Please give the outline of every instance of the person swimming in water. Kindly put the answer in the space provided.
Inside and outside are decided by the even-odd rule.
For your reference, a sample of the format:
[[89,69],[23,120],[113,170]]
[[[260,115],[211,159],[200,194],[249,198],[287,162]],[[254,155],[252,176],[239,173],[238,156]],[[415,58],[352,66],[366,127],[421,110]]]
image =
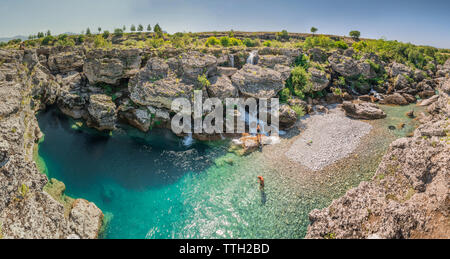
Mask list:
[[259,189],[262,191],[264,191],[265,184],[264,182],[264,178],[261,176],[256,177],[258,178],[259,185]]

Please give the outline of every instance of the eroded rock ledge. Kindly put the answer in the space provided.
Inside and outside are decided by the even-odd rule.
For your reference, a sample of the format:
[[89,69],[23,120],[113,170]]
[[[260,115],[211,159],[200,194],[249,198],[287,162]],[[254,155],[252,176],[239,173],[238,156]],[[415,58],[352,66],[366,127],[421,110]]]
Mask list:
[[[0,50],[0,110],[0,238],[43,238],[47,239],[62,238],[97,238],[103,218],[102,212],[94,204],[84,200],[76,200],[67,208],[55,197],[43,190],[48,183],[47,177],[39,171],[33,159],[38,142],[42,137],[35,115],[40,106],[41,102],[49,104],[55,102],[60,87],[47,68],[39,63],[35,52],[21,51],[6,51]],[[60,64],[55,60],[52,64]],[[61,66],[59,70],[65,70]]]
[[419,238],[450,238],[450,146],[449,135],[450,125],[448,121],[450,110],[450,81],[448,77],[441,85],[438,100],[428,108],[431,116],[422,119],[422,125],[416,129],[413,137],[399,139],[392,143],[387,153],[384,157],[372,181],[361,183],[358,187],[351,190],[343,197],[334,201],[329,207],[322,210],[315,210],[310,213],[310,224],[306,238]]

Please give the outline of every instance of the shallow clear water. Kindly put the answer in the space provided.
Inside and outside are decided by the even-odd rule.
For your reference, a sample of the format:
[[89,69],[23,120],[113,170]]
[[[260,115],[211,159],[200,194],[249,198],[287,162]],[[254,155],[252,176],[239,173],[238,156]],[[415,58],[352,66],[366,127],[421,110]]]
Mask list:
[[[278,159],[257,152],[243,158],[227,152],[227,142],[205,143],[195,142],[190,146],[183,145],[184,140],[177,137],[167,130],[155,130],[145,135],[133,129],[115,131],[112,136],[99,134],[95,130],[74,127],[74,122],[54,109],[38,114],[38,122],[46,138],[39,146],[40,160],[45,162],[48,176],[64,182],[67,188],[66,194],[75,198],[83,198],[93,202],[103,211],[109,222],[103,238],[303,238],[309,225],[308,214],[313,209],[328,206],[330,202],[361,182],[370,179],[389,143],[394,139],[405,135],[411,129],[388,131],[387,125],[410,121],[404,115],[411,107],[396,108],[385,106],[389,118],[371,123],[377,135],[386,135],[382,138],[368,138],[367,148],[358,148],[359,158],[349,158],[334,165],[323,172],[302,172],[295,168],[292,172],[277,163]],[[257,175],[263,175],[266,180],[265,192],[259,192],[257,180]],[[362,164],[362,160],[372,162]]]
[[[66,183],[66,194],[75,198],[83,198],[95,203],[111,221],[103,237],[108,238],[300,238],[306,230],[296,225],[304,211],[290,212],[290,217],[281,218],[286,212],[286,207],[292,208],[296,198],[289,195],[289,191],[282,187],[270,188],[276,184],[275,178],[266,187],[266,194],[259,191],[256,177],[265,171],[264,163],[255,161],[250,157],[243,158],[227,153],[227,145],[222,144],[195,143],[188,148],[183,145],[183,140],[164,130],[157,130],[144,135],[133,130],[115,132],[112,136],[103,136],[87,129],[75,130],[71,126],[74,122],[54,109],[38,114],[38,120],[45,137],[39,148],[39,155],[46,165],[49,178],[55,178]],[[268,172],[267,177],[272,178]]]

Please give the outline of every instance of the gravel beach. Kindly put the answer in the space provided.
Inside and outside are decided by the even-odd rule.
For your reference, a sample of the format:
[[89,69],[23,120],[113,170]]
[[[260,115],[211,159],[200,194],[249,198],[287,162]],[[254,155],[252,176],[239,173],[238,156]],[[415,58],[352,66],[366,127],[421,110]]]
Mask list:
[[339,109],[331,109],[328,114],[318,114],[306,117],[301,121],[305,128],[298,139],[297,138],[286,153],[289,160],[300,163],[314,171],[320,170],[329,165],[351,154],[358,146],[362,137],[369,133],[373,127],[370,124],[360,121],[347,118],[343,112]]

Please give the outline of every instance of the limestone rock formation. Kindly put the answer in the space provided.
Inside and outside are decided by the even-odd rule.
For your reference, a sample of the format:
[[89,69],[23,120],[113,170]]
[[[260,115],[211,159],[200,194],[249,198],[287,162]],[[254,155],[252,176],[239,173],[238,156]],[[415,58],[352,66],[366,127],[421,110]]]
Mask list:
[[227,98],[233,98],[238,97],[238,90],[232,83],[229,77],[223,75],[219,77],[218,76],[214,77],[209,80],[211,84],[207,89],[208,95],[212,98],[216,97],[223,101]]
[[351,117],[349,118],[368,120],[381,119],[386,117],[386,113],[385,113],[375,104],[366,102],[357,104],[349,102],[343,102],[343,103],[342,107],[345,112],[346,116]]
[[312,67],[308,69],[308,71],[311,75],[312,91],[320,91],[326,88],[329,84],[329,79],[326,73],[325,72],[315,68]]
[[450,88],[450,78],[442,84],[436,108],[440,112],[434,113],[422,121],[425,123],[415,131],[413,137],[399,139],[392,143],[373,178],[370,182],[363,182],[358,187],[348,191],[346,195],[334,201],[329,207],[322,210],[315,210],[310,213],[311,224],[308,229],[307,238],[398,238],[450,238],[450,212],[449,199],[450,191],[449,187],[450,171],[450,145],[445,137],[450,128],[447,122],[450,110],[449,100]]
[[141,50],[137,49],[121,50],[116,49],[110,50],[95,49],[86,53],[86,59],[83,67],[83,71],[91,84],[104,83],[114,85],[118,85],[123,78],[130,78],[136,74],[139,71],[141,63]]
[[280,105],[279,118],[279,119],[280,128],[287,129],[285,128],[289,128],[292,126],[297,122],[298,118],[297,114],[296,113],[289,105],[283,104],[284,105]]
[[284,87],[284,83],[280,72],[267,68],[263,68],[259,66],[248,64],[246,64],[242,69],[232,76],[232,80],[233,84],[239,88],[240,92],[246,96],[250,97],[259,98],[271,98],[276,96]]
[[115,104],[109,96],[102,94],[95,94],[90,96],[88,110],[90,116],[88,121],[88,125],[97,129],[100,131],[109,130],[114,130],[117,119],[117,112]]
[[[79,199],[74,202],[72,210],[71,209],[69,217],[70,223],[70,227],[74,232],[78,236],[83,239],[96,239],[98,236],[98,232],[102,225],[103,221],[103,214],[101,210],[97,208],[94,204],[83,199]],[[92,224],[96,222],[98,224]]]

